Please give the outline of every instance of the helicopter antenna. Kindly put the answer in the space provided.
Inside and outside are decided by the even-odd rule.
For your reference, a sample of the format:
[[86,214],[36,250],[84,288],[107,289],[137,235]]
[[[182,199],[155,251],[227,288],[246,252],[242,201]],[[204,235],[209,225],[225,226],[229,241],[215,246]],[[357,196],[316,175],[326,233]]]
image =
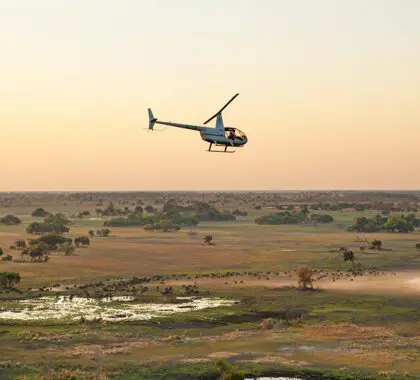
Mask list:
[[239,95],[239,93],[237,93],[215,114],[206,121],[203,123],[205,124],[209,123],[212,120],[218,115]]

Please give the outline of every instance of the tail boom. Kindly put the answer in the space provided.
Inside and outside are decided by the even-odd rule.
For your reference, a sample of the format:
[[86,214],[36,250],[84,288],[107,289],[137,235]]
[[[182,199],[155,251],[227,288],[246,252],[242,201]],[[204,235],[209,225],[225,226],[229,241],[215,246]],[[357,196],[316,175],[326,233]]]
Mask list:
[[154,117],[154,116],[151,109],[149,108],[148,107],[149,121],[149,128],[147,129],[152,130],[153,130],[154,125],[158,119]]

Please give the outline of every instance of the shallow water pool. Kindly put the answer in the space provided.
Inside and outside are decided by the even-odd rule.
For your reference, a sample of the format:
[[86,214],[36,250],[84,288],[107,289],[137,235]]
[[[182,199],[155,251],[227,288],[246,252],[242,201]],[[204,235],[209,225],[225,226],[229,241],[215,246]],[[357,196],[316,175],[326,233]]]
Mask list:
[[78,297],[71,298],[64,296],[58,297],[43,297],[36,299],[24,300],[16,302],[16,307],[12,309],[0,309],[0,320],[32,321],[47,320],[79,320],[83,318],[87,320],[101,319],[107,321],[121,321],[148,320],[154,318],[172,314],[223,306],[229,306],[235,303],[235,301],[216,298],[180,297],[178,299],[184,302],[174,304],[172,303],[162,304],[142,303],[134,302],[134,297],[117,297],[97,299]]

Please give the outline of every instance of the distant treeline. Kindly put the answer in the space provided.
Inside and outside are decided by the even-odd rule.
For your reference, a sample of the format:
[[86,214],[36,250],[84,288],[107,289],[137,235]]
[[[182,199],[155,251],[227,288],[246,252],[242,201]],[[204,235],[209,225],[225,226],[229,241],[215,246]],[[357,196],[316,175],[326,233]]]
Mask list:
[[255,224],[266,225],[277,225],[294,224],[298,224],[307,222],[324,223],[331,223],[335,220],[331,215],[325,214],[309,214],[309,210],[306,208],[304,208],[298,212],[283,211],[262,216],[255,219]]
[[175,232],[186,226],[191,227],[197,226],[202,221],[232,221],[236,219],[234,214],[227,212],[221,212],[211,205],[203,202],[199,202],[188,205],[181,205],[172,200],[163,205],[162,211],[151,214],[145,214],[142,208],[138,207],[127,215],[123,217],[113,218],[105,222],[103,226],[121,227],[140,226],[147,230],[152,231]]

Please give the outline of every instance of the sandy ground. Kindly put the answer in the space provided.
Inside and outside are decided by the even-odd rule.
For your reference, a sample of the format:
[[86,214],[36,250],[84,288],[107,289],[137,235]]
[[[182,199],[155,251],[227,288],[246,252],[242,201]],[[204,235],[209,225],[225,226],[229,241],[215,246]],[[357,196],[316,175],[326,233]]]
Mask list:
[[[420,294],[420,271],[403,271],[399,272],[388,272],[383,275],[365,275],[361,277],[351,278],[344,278],[334,281],[331,275],[314,283],[315,288],[345,291],[352,291],[357,293],[401,295],[406,294]],[[196,284],[203,287],[216,288],[225,286],[242,288],[263,286],[261,287],[272,288],[297,285],[297,278],[293,275],[292,277],[284,276],[276,276],[268,279],[266,278],[259,279],[251,277],[240,277],[218,278],[214,279],[208,278],[203,278],[188,280],[177,280],[165,281],[165,286],[170,286]]]

